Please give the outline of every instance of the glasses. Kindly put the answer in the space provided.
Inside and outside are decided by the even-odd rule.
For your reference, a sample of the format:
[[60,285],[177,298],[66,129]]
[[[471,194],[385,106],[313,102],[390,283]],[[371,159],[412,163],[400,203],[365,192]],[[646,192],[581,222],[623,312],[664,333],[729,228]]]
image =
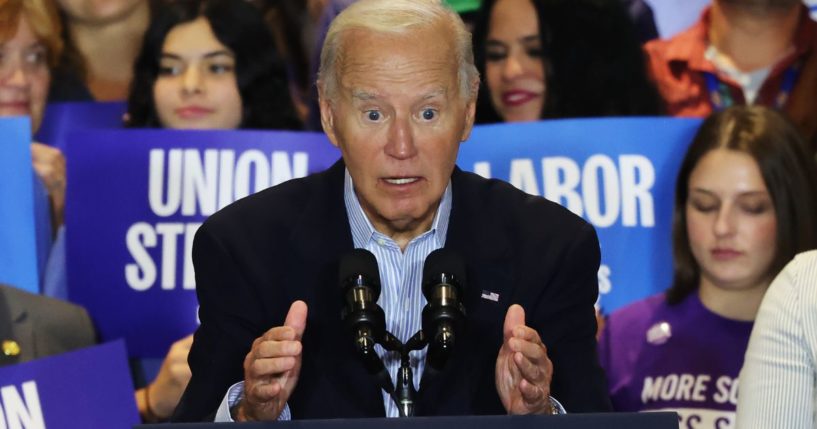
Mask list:
[[41,45],[34,45],[23,49],[19,48],[11,47],[7,45],[0,45],[0,80],[5,81],[11,78],[20,70],[26,77],[38,76],[48,73],[47,51],[45,47]]

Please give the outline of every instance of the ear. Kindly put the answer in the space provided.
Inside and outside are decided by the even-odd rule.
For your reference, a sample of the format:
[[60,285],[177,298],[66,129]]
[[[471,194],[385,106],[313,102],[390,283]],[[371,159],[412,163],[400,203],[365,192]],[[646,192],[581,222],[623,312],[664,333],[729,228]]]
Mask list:
[[318,79],[317,85],[318,89],[319,103],[322,128],[333,146],[339,147],[334,127],[334,112],[332,104],[327,95],[324,82]]

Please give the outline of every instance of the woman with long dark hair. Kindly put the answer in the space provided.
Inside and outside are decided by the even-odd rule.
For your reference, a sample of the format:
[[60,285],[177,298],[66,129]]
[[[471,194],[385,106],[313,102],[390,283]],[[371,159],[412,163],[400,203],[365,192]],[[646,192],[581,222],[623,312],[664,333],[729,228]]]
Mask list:
[[660,96],[648,77],[644,58],[634,25],[618,0],[485,0],[474,31],[475,61],[482,77],[477,113],[477,123],[527,121],[549,118],[645,115],[658,115],[661,111]]
[[131,127],[200,128],[300,129],[289,95],[285,70],[277,54],[271,33],[262,18],[260,10],[244,1],[218,0],[182,0],[168,3],[160,8],[146,33],[142,48],[134,67],[134,79],[128,101],[127,125]]

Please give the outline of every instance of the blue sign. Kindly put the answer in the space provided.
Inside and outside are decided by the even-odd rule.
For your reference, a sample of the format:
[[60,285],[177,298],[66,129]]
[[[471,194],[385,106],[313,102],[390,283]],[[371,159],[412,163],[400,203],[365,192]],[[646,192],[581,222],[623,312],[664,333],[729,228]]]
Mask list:
[[130,375],[123,341],[119,341],[18,364],[0,368],[0,405],[2,409],[0,427],[17,428],[131,428],[140,422],[134,398],[134,390]]
[[162,357],[172,342],[193,332],[197,326],[197,303],[191,253],[195,232],[206,217],[235,200],[284,181],[324,170],[341,156],[322,134],[310,133],[241,131],[102,130],[72,133],[67,148],[68,187],[66,211],[67,269],[70,300],[88,309],[103,340],[125,338],[133,357]]
[[672,275],[671,232],[674,185],[680,163],[700,123],[699,119],[646,118],[578,119],[519,124],[502,124],[476,127],[468,141],[461,145],[458,163],[462,168],[489,177],[502,179],[531,194],[538,195],[559,203],[587,220],[596,227],[601,246],[602,259],[599,273],[600,305],[608,313],[633,301],[666,289],[670,284]]
[[66,142],[72,132],[93,129],[113,129],[122,128],[124,122],[123,118],[126,112],[126,103],[122,102],[60,102],[48,104],[45,112],[43,121],[35,137],[37,141],[56,147],[65,152]]
[[0,282],[15,286],[35,293],[39,291],[37,240],[35,224],[34,189],[36,179],[32,169],[31,150],[31,126],[28,117],[9,117],[0,119],[0,226]]

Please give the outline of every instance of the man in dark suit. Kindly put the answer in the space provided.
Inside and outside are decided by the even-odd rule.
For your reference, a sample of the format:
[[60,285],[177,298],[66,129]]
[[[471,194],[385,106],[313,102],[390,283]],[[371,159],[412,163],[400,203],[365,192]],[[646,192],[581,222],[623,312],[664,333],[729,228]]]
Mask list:
[[405,264],[404,260],[427,255],[435,246],[451,249],[464,257],[468,282],[462,299],[467,315],[462,335],[445,367],[420,373],[416,415],[554,413],[560,400],[569,411],[604,411],[610,409],[596,353],[594,303],[597,296],[598,243],[593,227],[554,203],[522,193],[509,185],[460,171],[454,165],[460,143],[466,140],[472,129],[478,77],[473,65],[470,37],[458,17],[435,0],[360,0],[341,13],[330,28],[323,51],[319,86],[322,123],[329,140],[341,150],[343,159],[325,172],[283,184],[237,202],[212,216],[197,233],[193,249],[201,322],[188,360],[194,375],[173,418],[181,421],[213,418],[239,421],[393,415],[394,406],[356,355],[352,339],[341,322],[342,295],[337,281],[339,256],[357,246],[377,253],[384,284],[382,301],[395,300],[394,293],[418,298],[399,303],[408,316],[385,312],[392,325],[416,323],[421,308],[420,281],[414,274],[423,264]]
[[0,285],[0,340],[2,344],[2,354],[0,354],[0,365],[15,364],[95,345],[96,341],[96,334],[90,318],[85,309],[73,304],[24,291],[7,285]]

